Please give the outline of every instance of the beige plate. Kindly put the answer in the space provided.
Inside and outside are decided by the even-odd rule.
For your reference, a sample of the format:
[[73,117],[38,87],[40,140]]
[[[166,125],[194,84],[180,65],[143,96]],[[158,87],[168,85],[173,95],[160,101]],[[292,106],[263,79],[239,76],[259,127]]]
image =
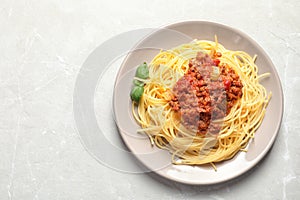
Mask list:
[[[137,44],[134,51],[129,54],[123,62],[116,79],[115,86],[113,103],[116,121],[121,136],[125,143],[133,154],[150,170],[164,177],[181,183],[202,185],[219,183],[237,177],[250,169],[258,163],[266,154],[273,144],[281,124],[283,112],[283,95],[280,81],[273,63],[264,51],[255,41],[245,34],[233,28],[223,25],[215,23],[202,21],[188,21],[174,24],[164,27],[165,29],[154,31]],[[167,151],[161,150],[156,147],[151,146],[148,138],[137,133],[136,130],[140,128],[134,120],[131,113],[131,101],[129,95],[132,85],[135,70],[137,65],[145,61],[150,62],[159,49],[168,49],[184,43],[190,42],[193,39],[201,39],[214,40],[214,35],[218,35],[218,41],[228,49],[245,51],[252,55],[256,54],[258,56],[256,62],[259,68],[259,74],[266,72],[270,72],[271,76],[262,81],[268,92],[272,91],[272,97],[262,124],[256,133],[255,138],[248,144],[248,153],[240,152],[233,159],[217,164],[217,173],[209,166],[183,166],[170,164],[171,156]]]

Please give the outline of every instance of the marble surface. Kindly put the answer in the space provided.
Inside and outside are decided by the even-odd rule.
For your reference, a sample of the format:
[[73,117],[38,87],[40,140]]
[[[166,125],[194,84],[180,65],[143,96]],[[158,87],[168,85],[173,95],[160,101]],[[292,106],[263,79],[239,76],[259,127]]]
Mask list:
[[[193,0],[189,1],[177,0],[157,1],[136,0],[120,1],[113,0],[107,1],[73,1],[69,0],[63,1],[55,0],[51,1],[23,0],[17,1],[1,0],[0,15],[0,160],[0,199],[155,199],[300,199],[300,134],[300,103],[299,98],[300,72],[299,68],[300,56],[300,2],[295,0],[241,1]],[[135,29],[154,28],[167,24],[186,20],[207,20],[226,24],[247,33],[263,47],[274,63],[281,79],[285,98],[285,109],[282,126],[272,149],[265,159],[245,175],[226,183],[210,186],[190,186],[172,182],[159,177],[153,173],[143,173],[135,174],[121,172],[98,162],[83,145],[74,120],[73,103],[73,94],[75,82],[82,65],[92,51],[104,42],[118,34]],[[104,106],[95,106],[104,112],[96,112],[98,121],[103,124],[107,138],[113,142],[117,136],[116,128],[108,124],[112,123],[110,103],[112,80],[106,77],[115,77],[119,60],[116,62],[103,79],[95,100],[108,96],[102,102]],[[128,162],[126,158],[120,162]]]

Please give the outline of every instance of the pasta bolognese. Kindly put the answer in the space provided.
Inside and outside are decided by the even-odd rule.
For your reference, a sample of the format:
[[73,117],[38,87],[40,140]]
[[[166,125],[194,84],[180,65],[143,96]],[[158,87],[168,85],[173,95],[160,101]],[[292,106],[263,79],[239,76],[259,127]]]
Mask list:
[[142,128],[137,131],[148,135],[152,144],[162,149],[168,150],[172,155],[172,164],[196,165],[211,164],[215,167],[214,163],[230,159],[240,151],[244,151],[248,143],[254,136],[264,117],[267,105],[271,97],[271,92],[267,92],[260,80],[269,74],[258,75],[258,68],[255,63],[256,56],[252,57],[245,52],[229,50],[219,43],[215,36],[215,41],[201,40],[195,40],[166,51],[160,51],[149,64],[143,63],[137,70],[134,80],[134,87],[131,93],[132,103],[132,112],[135,119]]

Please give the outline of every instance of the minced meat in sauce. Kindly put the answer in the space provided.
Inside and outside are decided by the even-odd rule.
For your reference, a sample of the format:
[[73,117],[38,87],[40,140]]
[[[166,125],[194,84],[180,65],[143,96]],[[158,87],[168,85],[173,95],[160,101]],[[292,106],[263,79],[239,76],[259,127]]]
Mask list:
[[[220,125],[217,123],[210,123],[214,120],[221,119],[227,115],[235,103],[242,95],[242,88],[243,86],[239,77],[227,64],[220,64],[218,57],[222,56],[220,52],[213,55],[213,59],[207,54],[199,52],[195,58],[190,60],[189,64],[189,68],[185,75],[177,81],[172,91],[173,96],[169,104],[173,110],[180,113],[183,125],[189,129],[196,130],[198,134],[205,135],[208,131],[213,134],[217,134],[220,129]],[[215,67],[218,67],[217,73],[217,77],[213,79],[212,74]]]

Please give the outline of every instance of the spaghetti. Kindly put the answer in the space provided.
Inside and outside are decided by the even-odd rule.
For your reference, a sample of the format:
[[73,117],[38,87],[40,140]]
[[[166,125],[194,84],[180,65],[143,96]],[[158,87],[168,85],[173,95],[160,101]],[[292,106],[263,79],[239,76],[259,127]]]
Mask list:
[[[245,52],[226,50],[215,38],[215,42],[204,40],[195,40],[190,43],[179,46],[167,51],[162,51],[156,55],[149,65],[149,76],[148,80],[138,79],[145,83],[143,94],[138,103],[132,102],[132,110],[134,117],[142,128],[138,132],[145,133],[149,136],[151,143],[172,153],[172,163],[192,165],[212,164],[230,159],[240,151],[244,151],[250,139],[253,138],[264,117],[267,105],[271,96],[259,82],[266,74],[258,75],[258,69],[255,63],[256,56],[252,57]],[[213,116],[214,109],[225,109],[224,115]],[[212,93],[212,85],[222,85],[214,97]],[[184,85],[185,78],[190,84],[180,90],[188,92],[180,93],[178,87]],[[188,117],[184,117],[186,112],[196,120],[190,122]],[[203,111],[205,98],[208,102],[208,110]],[[230,98],[230,91],[233,91],[231,87],[235,87],[236,92],[232,94],[235,98]],[[208,100],[199,91],[208,91]],[[202,69],[206,66],[206,72],[196,69]],[[205,128],[198,128],[205,122]],[[190,99],[196,100],[189,103],[185,103]],[[227,85],[230,79],[230,87]],[[189,111],[197,114],[192,115]]]

